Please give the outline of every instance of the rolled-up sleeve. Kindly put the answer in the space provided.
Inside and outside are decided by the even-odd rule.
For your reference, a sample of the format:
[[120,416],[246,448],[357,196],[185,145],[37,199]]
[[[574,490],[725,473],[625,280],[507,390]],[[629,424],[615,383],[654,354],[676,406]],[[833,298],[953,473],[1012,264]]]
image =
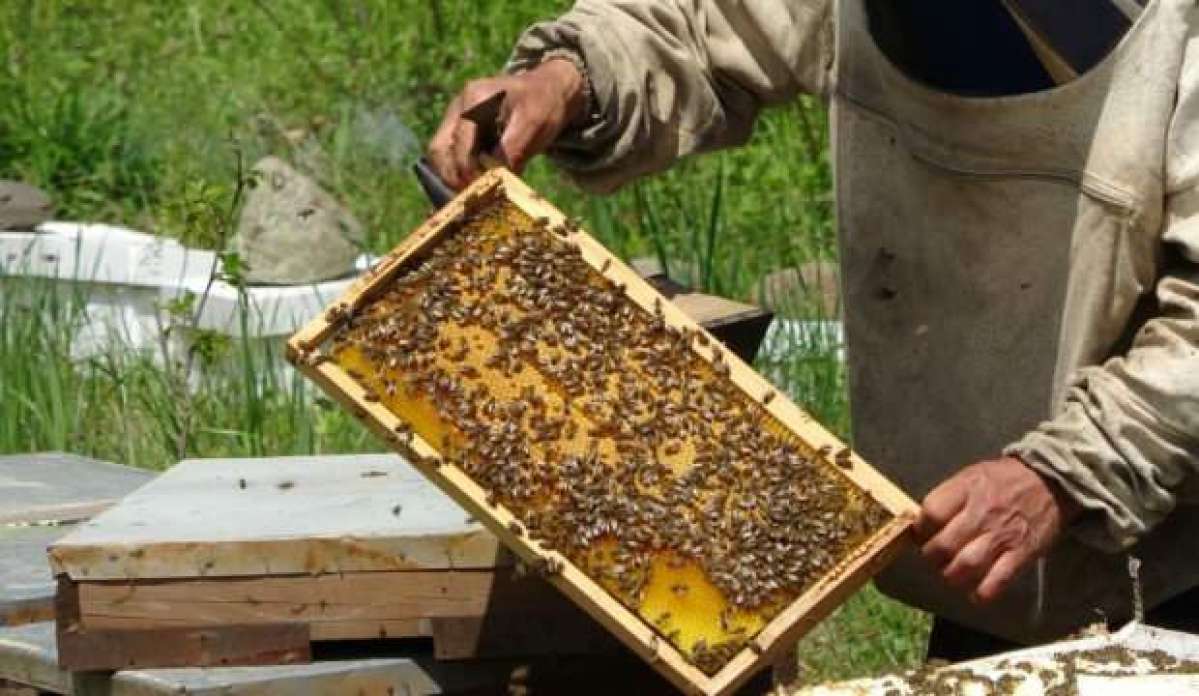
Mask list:
[[550,154],[585,188],[605,192],[641,175],[663,170],[681,156],[742,144],[749,136],[760,108],[792,98],[801,92],[824,93],[833,45],[829,0],[579,0],[569,12],[555,21],[533,25],[520,37],[507,68],[518,71],[538,62],[547,50],[564,48],[576,51],[583,59],[591,85],[595,113],[582,127],[570,130],[553,147]]
[[1084,515],[1073,531],[1085,542],[1112,551],[1130,546],[1161,522],[1181,502],[1196,503],[1199,474],[1199,66],[1195,52],[1198,40],[1191,40],[1181,77],[1177,104],[1168,139],[1162,243],[1167,264],[1156,287],[1158,311],[1139,331],[1127,353],[1110,359],[1105,364],[1081,369],[1071,382],[1062,412],[1007,449],[1034,469],[1056,481],[1091,514]]

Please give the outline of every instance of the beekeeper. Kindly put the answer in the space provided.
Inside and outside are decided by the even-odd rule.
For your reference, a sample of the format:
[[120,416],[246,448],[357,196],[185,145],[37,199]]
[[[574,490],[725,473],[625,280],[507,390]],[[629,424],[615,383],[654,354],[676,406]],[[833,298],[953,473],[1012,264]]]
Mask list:
[[498,155],[516,170],[545,150],[584,187],[600,193],[668,167],[681,156],[743,144],[760,110],[807,93],[827,96],[830,107],[854,444],[864,457],[924,502],[916,533],[922,547],[893,564],[878,580],[885,593],[936,614],[930,653],[955,660],[1057,637],[1098,619],[1125,621],[1132,613],[1125,551],[1141,558],[1144,598],[1157,624],[1199,627],[1199,475],[1199,7],[1191,0],[997,0],[580,0],[565,16],[527,29],[503,75],[471,82],[452,103],[429,151],[436,168],[456,188],[475,177],[475,128],[460,112],[500,90],[507,90]]

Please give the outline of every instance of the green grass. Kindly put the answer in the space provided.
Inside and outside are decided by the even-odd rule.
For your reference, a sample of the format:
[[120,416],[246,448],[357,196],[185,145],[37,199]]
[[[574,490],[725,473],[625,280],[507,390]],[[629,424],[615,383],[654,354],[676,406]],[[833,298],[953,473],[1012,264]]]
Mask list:
[[[427,207],[407,168],[436,126],[445,104],[463,80],[498,69],[519,29],[566,6],[559,0],[322,0],[182,0],[168,4],[146,0],[29,0],[0,6],[0,178],[20,178],[48,189],[58,204],[59,219],[111,221],[220,250],[229,238],[239,152],[247,164],[272,153],[302,165],[349,205],[366,227],[371,250],[385,252],[426,216]],[[268,369],[281,347],[198,334],[192,353],[140,355],[117,345],[100,357],[80,362],[70,355],[83,304],[68,288],[0,279],[0,452],[65,450],[160,470],[182,457],[368,451],[380,447],[362,428],[291,373]],[[544,163],[533,164],[527,180],[622,256],[658,256],[676,279],[731,297],[750,299],[762,278],[771,271],[835,254],[824,114],[818,103],[806,100],[765,114],[747,148],[685,162],[667,174],[604,198],[582,196]],[[866,589],[804,641],[800,657],[811,679],[846,677],[914,665],[920,658],[928,620]],[[843,370],[829,336],[811,334],[793,337],[784,357],[759,361],[759,367],[836,432],[848,432]],[[789,316],[819,317],[818,303],[800,291],[786,303]],[[170,306],[170,330],[186,333],[195,306]]]

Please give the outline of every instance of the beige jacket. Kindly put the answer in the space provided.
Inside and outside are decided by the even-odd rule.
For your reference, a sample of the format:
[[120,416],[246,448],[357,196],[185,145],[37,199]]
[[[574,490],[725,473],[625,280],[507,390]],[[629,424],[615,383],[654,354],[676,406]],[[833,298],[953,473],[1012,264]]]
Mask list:
[[1199,11],[1194,0],[1153,0],[1111,56],[1077,80],[1049,91],[1001,98],[967,98],[940,93],[907,79],[879,52],[867,30],[863,0],[581,0],[564,18],[530,28],[518,44],[511,67],[527,66],[549,47],[574,48],[585,58],[598,115],[582,132],[559,143],[557,157],[585,187],[602,191],[667,167],[678,157],[744,142],[760,109],[809,91],[830,97],[855,447],[919,499],[959,467],[1007,450],[1056,480],[1089,511],[1064,542],[995,606],[977,609],[949,589],[913,554],[901,559],[879,579],[885,592],[979,629],[1025,642],[1052,638],[1104,615],[1116,622],[1130,615],[1124,548],[1142,557],[1146,599],[1150,606],[1199,583],[1199,401]]

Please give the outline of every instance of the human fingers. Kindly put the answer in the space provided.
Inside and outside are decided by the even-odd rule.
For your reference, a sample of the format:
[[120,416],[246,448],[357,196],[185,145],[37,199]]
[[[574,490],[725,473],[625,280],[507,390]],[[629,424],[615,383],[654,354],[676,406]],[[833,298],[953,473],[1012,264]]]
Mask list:
[[461,116],[464,112],[493,96],[504,88],[507,78],[502,76],[469,81],[462,89],[460,93],[449,105],[437,132],[431,141],[429,151],[430,159],[435,168],[449,186],[460,190],[479,175],[475,157],[477,148],[478,128],[473,122]]
[[446,181],[450,186],[456,189],[462,189],[477,177],[479,173],[475,158],[475,145],[478,134],[478,127],[472,121],[461,118],[454,124],[449,151],[449,155],[456,178],[452,181]]
[[936,487],[926,496],[922,504],[920,513],[914,526],[914,532],[919,542],[924,543],[929,541],[955,517],[966,505],[967,491],[963,485],[960,476],[954,476]]
[[940,569],[944,569],[958,554],[965,546],[982,533],[980,521],[968,507],[964,507],[929,540],[922,545],[921,553],[931,564]]
[[547,134],[552,128],[547,127],[547,121],[542,114],[529,114],[526,110],[518,109],[513,112],[505,125],[498,147],[498,155],[513,172],[520,173],[530,158],[542,151],[553,139],[554,133]]
[[448,185],[454,188],[459,188],[460,176],[452,155],[452,149],[455,136],[455,128],[461,119],[462,105],[462,99],[460,95],[451,101],[446,110],[438,129],[429,142],[426,153],[433,168]]
[[971,596],[972,600],[980,604],[985,604],[993,602],[1001,597],[1007,590],[1012,582],[1034,557],[1027,548],[1015,548],[1002,553],[994,562]]
[[999,556],[1006,550],[996,533],[985,532],[966,543],[942,571],[942,576],[951,586],[966,590],[973,590],[986,575]]

